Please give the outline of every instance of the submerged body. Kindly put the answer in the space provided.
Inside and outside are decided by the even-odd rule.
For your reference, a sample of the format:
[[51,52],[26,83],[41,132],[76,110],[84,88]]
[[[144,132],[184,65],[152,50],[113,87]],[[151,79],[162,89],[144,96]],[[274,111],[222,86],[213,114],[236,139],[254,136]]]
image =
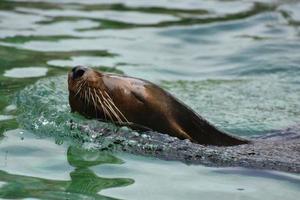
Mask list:
[[183,139],[188,139],[196,143],[210,145],[228,146],[248,143],[248,141],[243,139],[231,136],[219,130],[204,119],[182,102],[158,86],[148,81],[120,75],[101,73],[92,69],[79,66],[74,68],[69,74],[68,80],[69,92],[69,101],[72,112],[78,112],[88,118],[95,118],[101,120],[108,120],[118,124],[127,125],[131,127],[141,127],[146,128]]

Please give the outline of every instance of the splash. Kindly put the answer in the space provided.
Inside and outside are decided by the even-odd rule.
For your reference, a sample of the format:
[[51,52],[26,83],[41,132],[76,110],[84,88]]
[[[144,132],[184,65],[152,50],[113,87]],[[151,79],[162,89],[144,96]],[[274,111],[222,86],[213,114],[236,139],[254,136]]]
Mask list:
[[[26,129],[32,131],[42,137],[53,137],[59,142],[70,140],[74,143],[78,143],[87,148],[97,149],[103,151],[110,151],[127,152],[142,155],[152,156],[168,160],[179,160],[188,163],[197,163],[212,166],[239,166],[268,169],[274,169],[292,172],[300,172],[300,162],[297,149],[299,149],[299,125],[297,131],[293,129],[288,129],[278,132],[274,138],[271,134],[265,137],[269,140],[257,139],[252,144],[233,147],[223,147],[205,146],[192,143],[188,140],[181,140],[168,135],[150,131],[146,132],[136,132],[126,127],[117,127],[109,123],[100,122],[95,120],[88,120],[76,114],[71,114],[68,102],[68,93],[66,80],[65,76],[51,78],[38,81],[36,84],[26,88],[15,98],[20,112],[18,118],[19,123]],[[234,87],[237,91],[234,95],[239,96],[236,100],[233,98],[227,100],[234,101],[223,105],[231,106],[236,106],[241,99],[247,99],[242,91],[247,91],[247,87],[251,90],[257,86],[249,80],[232,82],[221,81],[221,86],[218,86],[218,82],[204,81],[199,85],[207,87],[207,89],[195,88],[191,91],[187,89],[179,94],[187,94],[198,91],[205,97],[213,91],[218,92],[227,87],[229,88]],[[214,109],[210,98],[203,98],[203,101],[196,101],[211,108],[212,111],[220,109],[217,105]],[[269,109],[262,109],[258,108],[257,115],[251,115],[257,119],[268,114]],[[252,119],[247,120],[246,113],[241,112],[241,116],[245,117],[244,122],[244,126],[251,125]],[[231,120],[230,125],[239,122],[239,117],[229,117],[225,120]],[[255,108],[257,104],[249,102],[247,111]],[[264,84],[260,87],[270,89],[270,85]],[[265,93],[266,99],[273,98],[267,95],[274,92]],[[233,107],[231,113],[239,112]],[[291,137],[285,139],[286,132]],[[291,105],[289,101],[285,106]],[[175,91],[175,89],[170,88],[170,91]],[[193,98],[189,98],[189,104]],[[278,112],[279,118],[282,114]],[[225,92],[225,96],[230,97]]]

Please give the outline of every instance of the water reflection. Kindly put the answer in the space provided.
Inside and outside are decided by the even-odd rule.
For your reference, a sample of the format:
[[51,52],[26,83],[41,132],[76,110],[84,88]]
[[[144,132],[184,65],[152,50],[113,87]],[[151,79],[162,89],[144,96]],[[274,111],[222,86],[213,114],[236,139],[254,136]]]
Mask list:
[[132,179],[122,178],[102,178],[95,174],[89,167],[110,163],[113,164],[121,164],[123,161],[108,153],[104,153],[97,151],[92,151],[73,146],[69,146],[67,152],[67,159],[69,164],[75,168],[70,174],[71,180],[54,180],[30,176],[19,175],[8,173],[0,169],[0,183],[4,181],[4,183],[0,189],[0,197],[5,199],[28,198],[53,199],[115,199],[97,194],[102,190],[108,188],[118,187],[130,185],[134,182]]

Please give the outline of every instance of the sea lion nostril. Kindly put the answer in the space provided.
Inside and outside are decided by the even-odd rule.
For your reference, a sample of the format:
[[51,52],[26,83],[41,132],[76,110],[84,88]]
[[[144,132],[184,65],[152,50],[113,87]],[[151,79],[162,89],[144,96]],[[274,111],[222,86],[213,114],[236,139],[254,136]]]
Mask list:
[[82,77],[85,72],[87,68],[80,66],[76,66],[78,67],[74,67],[72,70],[73,74],[73,79],[76,79]]
[[80,69],[75,72],[75,76],[78,78],[82,76],[85,72],[85,70]]

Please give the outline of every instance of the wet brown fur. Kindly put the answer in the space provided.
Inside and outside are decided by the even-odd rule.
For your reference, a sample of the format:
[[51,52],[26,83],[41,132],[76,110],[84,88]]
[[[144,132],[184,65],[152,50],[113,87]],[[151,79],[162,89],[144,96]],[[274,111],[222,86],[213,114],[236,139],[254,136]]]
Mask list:
[[219,130],[192,110],[192,109],[166,91],[151,82],[135,78],[119,75],[99,72],[88,68],[81,78],[72,79],[72,72],[70,72],[68,77],[69,95],[69,101],[72,112],[78,112],[88,118],[93,118],[115,122],[117,124],[126,124],[131,127],[135,124],[141,127],[146,127],[152,130],[171,135],[183,139],[189,139],[196,143],[210,145],[228,146],[248,143],[248,141],[243,139],[231,136]]

